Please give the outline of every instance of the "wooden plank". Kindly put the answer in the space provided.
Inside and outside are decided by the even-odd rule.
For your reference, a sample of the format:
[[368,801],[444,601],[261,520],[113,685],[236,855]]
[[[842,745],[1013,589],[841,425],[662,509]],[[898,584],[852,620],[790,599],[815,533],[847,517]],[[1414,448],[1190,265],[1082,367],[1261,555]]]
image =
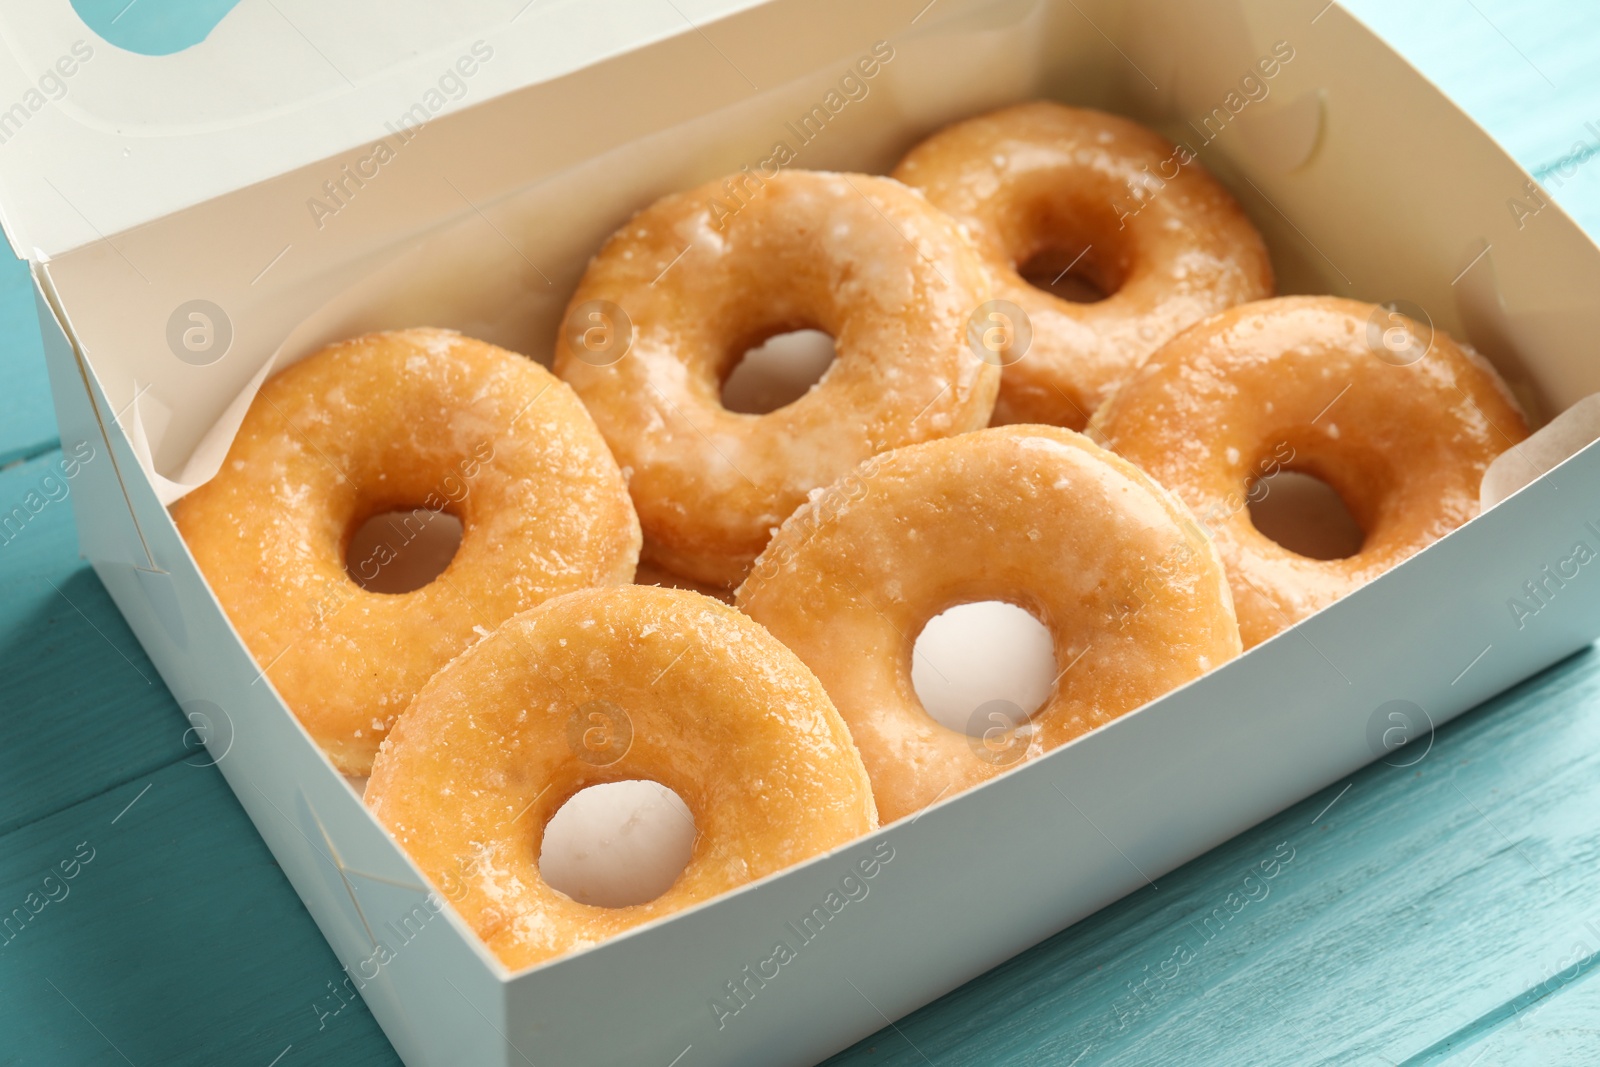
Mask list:
[[0,250],[0,468],[21,459],[39,455],[57,444],[55,419],[43,361],[42,348],[36,316],[32,282],[25,264]]
[[[0,471],[0,679],[0,723],[7,739],[0,746],[0,835],[183,757],[198,745],[184,717],[91,569],[79,558],[70,502],[71,480],[62,476],[60,452],[51,453]],[[24,519],[11,517],[19,507]]]
[[[1441,730],[1427,755],[1410,768],[1374,765],[1193,862],[828,1061],[831,1066],[939,1063],[1034,1064],[1283,1063],[1403,1063],[1455,1036],[1476,1035],[1518,1015],[1501,1009],[1547,981],[1583,935],[1600,950],[1600,899],[1588,890],[1600,842],[1600,654],[1591,648]],[[1545,1023],[1524,1013],[1526,1034],[1545,1033]],[[1551,1008],[1551,1023],[1568,1016]]]
[[1436,1063],[1459,1067],[1545,1067],[1555,1064],[1600,1064],[1600,982],[1593,979],[1596,968],[1593,954],[1575,963],[1568,963],[1575,953],[1600,947],[1600,938],[1586,924],[1583,930],[1573,932],[1573,944],[1568,954],[1551,965],[1556,969],[1521,1002],[1507,1006],[1507,1012],[1490,1027],[1463,1033],[1447,1048],[1440,1050]]
[[177,763],[0,837],[0,1064],[192,1065],[337,1063],[354,1067],[400,1063],[359,998],[332,1015],[329,985],[343,980],[341,967],[215,768]]

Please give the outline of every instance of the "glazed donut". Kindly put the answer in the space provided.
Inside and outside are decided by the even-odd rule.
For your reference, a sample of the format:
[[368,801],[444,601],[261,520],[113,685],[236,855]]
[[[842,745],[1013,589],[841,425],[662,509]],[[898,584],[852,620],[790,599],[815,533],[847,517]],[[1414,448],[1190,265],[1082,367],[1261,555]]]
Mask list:
[[[1213,534],[1228,570],[1244,643],[1252,647],[1387,570],[1477,514],[1480,479],[1493,458],[1528,435],[1523,416],[1493,368],[1446,336],[1379,306],[1331,297],[1285,297],[1230,309],[1184,332],[1153,355],[1097,415],[1089,432],[1179,495]],[[1365,534],[1360,551],[1346,559],[1318,560],[1299,555],[1268,539],[1253,526],[1247,504],[1271,489],[1261,478],[1280,469],[1300,471],[1323,480],[1337,492]]]
[[[998,368],[980,360],[965,340],[967,318],[987,296],[984,272],[970,246],[949,219],[895,181],[858,175],[786,171],[764,181],[741,175],[661,200],[633,218],[595,255],[572,299],[556,349],[556,370],[582,397],[623,467],[631,470],[630,488],[644,529],[646,559],[707,585],[736,586],[777,525],[815,488],[832,482],[878,451],[982,427],[988,421],[998,384]],[[746,350],[772,336],[801,328],[824,330],[836,340],[836,358],[821,380],[803,397],[763,416],[730,412],[720,404],[720,387]],[[728,187],[738,181],[747,200],[731,199]]]
[[[1142,360],[1179,330],[1219,310],[1273,294],[1273,273],[1263,241],[1231,196],[1198,164],[1194,153],[1129,120],[1092,110],[1034,101],[951,125],[914,148],[892,174],[965,224],[996,277],[995,296],[1021,309],[1032,340],[1015,355],[996,350],[1005,366],[994,423],[1045,422],[1078,429]],[[1073,303],[1028,283],[1018,268],[1048,262],[1048,274],[1065,273],[1076,259],[1075,273],[1093,279],[1106,298],[1094,303]],[[1022,325],[1002,322],[1020,335]]]
[[[218,475],[172,506],[178,529],[246,646],[286,703],[342,773],[366,775],[381,739],[424,682],[489,628],[559,592],[630,581],[641,537],[620,470],[576,397],[545,370],[522,356],[443,330],[417,329],[369,335],[321,350],[270,378],[254,399]],[[345,563],[351,535],[369,516],[406,508],[454,515],[463,525],[459,550],[436,580],[407,594],[371,593],[353,581]],[[353,568],[371,579],[422,527],[414,518]]]
[[[1017,760],[1037,756],[1169,691],[1240,653],[1239,635],[1220,561],[1183,506],[1137,469],[1072,431],[1046,426],[1011,426],[903,448],[875,458],[813,499],[784,522],[737,593],[736,604],[787,645],[817,674],[849,726],[870,774],[880,814],[887,823],[992,777]],[[1045,704],[1023,725],[1019,708],[1008,722],[976,709],[988,730],[982,740],[948,728],[926,714],[911,685],[912,645],[927,621],[958,603],[1004,600],[1030,611],[1051,632],[1056,661],[1064,669]]]
[[[714,600],[688,591],[633,586],[569,593],[512,619],[437,674],[418,695],[380,750],[364,797],[375,814],[508,969],[525,967],[605,939],[782,869],[869,832],[878,825],[870,784],[850,736],[819,682],[798,659],[749,618]],[[593,784],[636,779],[654,780],[677,793],[692,813],[696,834],[689,863],[668,891],[647,903],[614,908],[579,903],[546,884],[538,865],[544,827],[569,798]]]
[[700,583],[665,570],[647,561],[641,561],[634,576],[633,583],[637,585],[663,587],[688,590],[712,597],[728,604],[732,604],[732,591],[722,587]]

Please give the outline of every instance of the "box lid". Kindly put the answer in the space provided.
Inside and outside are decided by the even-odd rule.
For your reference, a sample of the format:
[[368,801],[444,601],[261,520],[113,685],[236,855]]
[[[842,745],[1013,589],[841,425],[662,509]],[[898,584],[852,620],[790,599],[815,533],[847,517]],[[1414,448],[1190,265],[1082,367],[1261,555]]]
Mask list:
[[543,81],[648,42],[691,29],[762,0],[552,0],[338,0],[2,0],[0,9],[0,223],[18,256],[41,261],[196,204],[533,83]]

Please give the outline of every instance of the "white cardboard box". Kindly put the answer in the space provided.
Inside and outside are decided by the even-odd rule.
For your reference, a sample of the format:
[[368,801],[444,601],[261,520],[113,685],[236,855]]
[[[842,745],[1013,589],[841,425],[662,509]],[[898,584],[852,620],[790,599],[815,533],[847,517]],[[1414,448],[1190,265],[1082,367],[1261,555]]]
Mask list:
[[[93,446],[73,493],[82,547],[176,697],[208,725],[213,756],[403,1058],[412,1065],[808,1063],[839,1049],[1376,757],[1387,702],[1408,701],[1438,724],[1589,642],[1600,630],[1594,567],[1553,583],[1544,569],[1600,543],[1600,449],[1592,448],[1357,593],[1196,682],[993,782],[787,872],[572,957],[514,974],[500,967],[449,908],[435,915],[419,875],[275,696],[209,592],[162,505],[231,399],[268,365],[368,328],[447,325],[546,359],[557,320],[587,257],[625,216],[660,195],[768,158],[778,140],[800,151],[795,166],[881,172],[942,123],[1038,95],[1118,110],[1190,143],[1267,235],[1283,291],[1408,300],[1487,355],[1545,418],[1600,388],[1600,252],[1483,132],[1341,7],[1256,0],[958,0],[557,4],[463,3],[448,29],[424,6],[242,2],[203,43],[169,57],[130,56],[88,34],[66,5],[14,2],[0,16],[11,51],[0,88],[15,100],[81,38],[92,46],[58,103],[30,113],[0,152],[0,197],[12,246],[31,259],[63,443]],[[802,147],[793,126],[881,39],[894,57]],[[199,299],[230,337],[181,358],[167,331]],[[867,856],[878,858],[866,895],[829,912],[829,893]],[[1270,81],[1242,82],[1281,41],[1294,51]],[[764,977],[758,968],[782,939],[796,957]],[[429,116],[426,129],[399,131],[404,114]]]

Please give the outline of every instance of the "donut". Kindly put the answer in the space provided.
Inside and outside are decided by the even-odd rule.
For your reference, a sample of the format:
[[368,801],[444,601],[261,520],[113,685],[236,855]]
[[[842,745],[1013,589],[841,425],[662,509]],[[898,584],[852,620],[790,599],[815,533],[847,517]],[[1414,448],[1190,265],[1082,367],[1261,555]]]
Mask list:
[[[632,579],[641,537],[620,470],[575,395],[547,371],[520,355],[440,329],[374,333],[320,350],[270,378],[254,399],[216,477],[176,502],[171,511],[189,551],[265,676],[341,773],[364,776],[386,731],[429,677],[490,628],[560,592]],[[463,524],[459,549],[435,581],[405,594],[370,592],[347,572],[347,549],[353,532],[370,516],[411,508],[420,510],[366,557],[350,564],[363,578],[373,578],[434,516],[448,512]]]
[[[740,175],[657,201],[616,232],[591,261],[570,304],[556,347],[555,368],[584,401],[630,479],[645,538],[644,557],[668,570],[709,585],[734,587],[777,526],[816,488],[835,480],[878,451],[983,427],[989,419],[998,385],[999,368],[979,358],[966,341],[966,320],[987,295],[985,275],[975,253],[948,218],[896,181],[859,175],[785,170],[770,178]],[[720,386],[746,351],[773,336],[802,328],[822,330],[835,338],[836,358],[818,383],[794,402],[761,416],[731,412],[720,403]]]
[[[1273,295],[1273,271],[1262,239],[1228,192],[1205,171],[1187,145],[1175,145],[1134,122],[1102,112],[1041,101],[1010,107],[947,127],[912,149],[892,173],[965,225],[995,277],[995,297],[1004,304],[984,317],[1009,332],[995,356],[1005,364],[994,423],[1038,422],[1078,429],[1142,360],[1178,331],[1216,311]],[[1060,278],[1069,272],[1090,279],[1106,298],[1090,303],[1072,302],[1031,284],[1018,271],[1024,267]]]
[[[515,617],[431,678],[391,732],[376,758],[365,798],[374,813],[507,968],[517,969],[550,959],[688,907],[857,838],[878,825],[870,783],[848,732],[821,685],[799,660],[751,619],[715,600],[683,590],[632,586],[571,592]],[[545,883],[538,865],[545,825],[567,800],[592,784],[643,779],[657,782],[676,792],[692,813],[696,834],[688,865],[664,894],[643,904],[608,908],[575,901]]]
[[[1179,335],[1151,357],[1096,416],[1090,434],[1179,494],[1214,537],[1228,571],[1245,647],[1252,647],[1369,581],[1478,514],[1481,476],[1494,457],[1528,435],[1523,415],[1492,367],[1445,335],[1380,306],[1332,297],[1294,296],[1245,305],[1221,313]],[[1270,540],[1254,527],[1247,504],[1271,490],[1262,478],[1283,468],[1318,477],[1336,491],[1364,533],[1360,550],[1347,558],[1323,560],[1304,557]]]
[[647,561],[641,561],[632,580],[634,584],[646,586],[656,586],[688,590],[718,599],[725,603],[732,603],[732,591],[723,587],[707,585],[667,571]]
[[[879,811],[886,824],[993,777],[1015,762],[1041,754],[1150,701],[1240,653],[1239,635],[1221,562],[1183,506],[1136,468],[1073,431],[1018,424],[889,451],[828,488],[784,522],[737,592],[735,604],[792,649],[815,672],[849,726],[870,775]],[[982,738],[950,729],[929,717],[915,694],[910,676],[914,641],[928,621],[958,603],[1007,601],[1032,613],[1051,633],[1059,675],[1047,700],[1027,723],[984,706],[974,710]]]

